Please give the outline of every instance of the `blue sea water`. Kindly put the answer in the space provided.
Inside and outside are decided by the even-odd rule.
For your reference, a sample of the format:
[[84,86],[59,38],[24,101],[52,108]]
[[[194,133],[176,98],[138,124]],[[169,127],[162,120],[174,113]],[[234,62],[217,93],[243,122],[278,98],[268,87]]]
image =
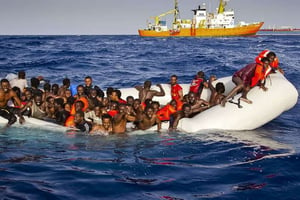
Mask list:
[[[42,128],[14,127],[1,132],[0,137],[0,199],[173,199],[300,199],[300,175],[300,139],[299,135],[300,123],[299,114],[300,110],[299,101],[295,107],[262,127],[252,131],[208,131],[194,134],[184,133],[144,133],[105,137],[70,134],[47,130]],[[0,36],[0,77],[4,77],[9,73],[15,73],[20,70],[25,70],[28,78],[41,75],[52,83],[62,84],[63,77],[71,78],[73,84],[82,84],[85,76],[89,75],[93,77],[95,83],[104,89],[110,86],[118,88],[129,87],[140,84],[149,79],[156,83],[167,83],[171,74],[177,74],[181,83],[188,83],[200,69],[208,75],[214,74],[220,77],[229,76],[238,69],[251,62],[261,50],[270,49],[277,53],[286,76],[296,87],[299,93],[300,47],[300,35],[260,35],[255,37],[209,38],[141,38],[137,36]]]

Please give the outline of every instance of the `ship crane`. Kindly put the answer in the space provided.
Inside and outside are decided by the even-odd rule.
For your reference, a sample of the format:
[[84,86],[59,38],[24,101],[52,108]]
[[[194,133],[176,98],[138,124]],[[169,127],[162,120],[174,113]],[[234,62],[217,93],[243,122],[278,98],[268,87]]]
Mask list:
[[150,17],[154,19],[155,23],[156,26],[160,24],[160,18],[170,14],[174,14],[174,20],[173,24],[174,23],[177,21],[179,14],[178,4],[178,0],[175,0],[175,8],[159,15],[154,17]]

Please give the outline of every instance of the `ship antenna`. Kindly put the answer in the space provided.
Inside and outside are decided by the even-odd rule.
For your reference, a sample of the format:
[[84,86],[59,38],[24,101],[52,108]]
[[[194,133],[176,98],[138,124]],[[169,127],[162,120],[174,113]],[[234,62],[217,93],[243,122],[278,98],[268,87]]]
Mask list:
[[225,8],[227,4],[225,0],[220,0],[218,11],[218,14],[222,14],[225,10]]
[[174,0],[175,7],[174,8],[174,23],[178,22],[177,21],[178,18],[179,20],[179,11],[178,4],[178,0]]

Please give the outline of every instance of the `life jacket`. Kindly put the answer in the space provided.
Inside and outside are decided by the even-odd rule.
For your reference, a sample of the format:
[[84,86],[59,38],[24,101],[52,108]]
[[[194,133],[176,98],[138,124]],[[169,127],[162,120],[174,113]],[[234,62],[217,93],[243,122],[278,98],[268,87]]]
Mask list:
[[75,126],[74,117],[76,112],[75,107],[75,102],[78,101],[82,101],[84,104],[84,106],[82,110],[84,112],[86,111],[89,105],[87,98],[83,97],[81,97],[75,101],[71,108],[70,115],[67,119],[65,123],[65,126],[70,127],[71,127]]
[[[259,54],[255,59],[255,62],[259,64],[262,64],[261,59],[265,57],[267,57],[268,53],[272,51],[269,50],[264,50],[260,53]],[[271,67],[276,69],[277,68],[279,67],[279,61],[278,57],[275,57],[273,62],[270,63],[270,65]]]
[[173,106],[172,106],[169,104],[168,104],[165,106],[159,110],[158,110],[156,114],[161,121],[168,121],[170,120],[170,116],[177,111],[176,110]]
[[192,80],[189,91],[195,93],[195,94],[199,94],[199,93],[203,88],[203,84],[204,80],[205,79],[196,77]]
[[253,87],[257,85],[259,81],[261,81],[265,79],[269,75],[271,71],[271,67],[269,67],[265,69],[263,67],[261,64],[256,64],[255,73],[254,71],[254,76],[252,78],[250,87]]
[[76,116],[72,115],[68,117],[65,123],[65,126],[68,127],[75,127],[75,122],[74,121],[75,117]]

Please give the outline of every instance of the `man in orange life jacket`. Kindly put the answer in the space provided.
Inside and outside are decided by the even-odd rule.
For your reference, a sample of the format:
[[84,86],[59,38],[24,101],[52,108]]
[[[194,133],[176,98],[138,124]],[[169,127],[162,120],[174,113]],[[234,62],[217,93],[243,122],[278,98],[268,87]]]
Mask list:
[[232,90],[227,96],[227,97],[222,100],[221,105],[224,107],[228,99],[232,98],[236,93],[241,92],[242,92],[242,96],[241,96],[240,100],[244,101],[247,103],[251,104],[252,102],[251,100],[247,99],[247,95],[251,88],[252,88],[257,85],[258,85],[265,91],[267,91],[267,88],[265,86],[265,79],[269,74],[271,71],[270,65],[269,67],[270,62],[268,58],[262,58],[261,61],[262,64],[256,63],[252,63],[245,66],[245,67],[234,73],[232,80],[235,83],[236,87],[232,89]]
[[259,55],[255,58],[255,62],[258,63],[262,64],[262,63],[261,59],[264,58],[268,58],[270,61],[270,66],[274,71],[277,70],[283,74],[284,74],[284,72],[279,66],[279,60],[275,53],[269,50],[263,50],[263,51],[259,53]]

